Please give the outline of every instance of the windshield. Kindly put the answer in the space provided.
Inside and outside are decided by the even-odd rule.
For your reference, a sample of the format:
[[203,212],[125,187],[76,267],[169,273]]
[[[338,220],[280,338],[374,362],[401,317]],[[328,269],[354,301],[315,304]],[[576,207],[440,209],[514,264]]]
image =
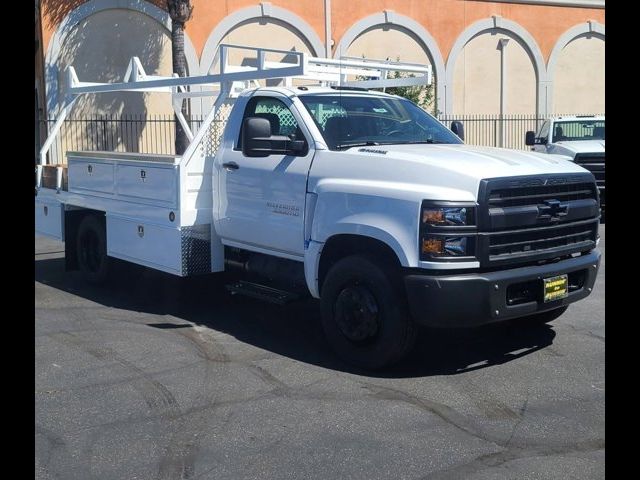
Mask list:
[[574,121],[558,121],[554,122],[553,142],[566,141],[603,140],[605,140],[605,120],[576,120]]
[[356,146],[419,143],[432,143],[461,144],[461,140],[437,120],[408,100],[398,98],[361,95],[327,94],[323,95],[305,95],[299,97],[316,122],[330,150],[339,150]]

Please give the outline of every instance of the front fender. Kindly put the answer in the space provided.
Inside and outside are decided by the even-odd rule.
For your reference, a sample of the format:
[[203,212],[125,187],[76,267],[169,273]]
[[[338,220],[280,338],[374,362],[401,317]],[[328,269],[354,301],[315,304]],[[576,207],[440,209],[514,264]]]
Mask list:
[[418,258],[418,242],[417,238],[420,203],[414,200],[391,198],[372,195],[341,192],[326,192],[318,194],[311,230],[311,240],[316,242],[323,243],[332,236],[342,234],[349,234],[366,236],[380,241],[389,246],[395,253],[401,265],[406,267],[417,266]]

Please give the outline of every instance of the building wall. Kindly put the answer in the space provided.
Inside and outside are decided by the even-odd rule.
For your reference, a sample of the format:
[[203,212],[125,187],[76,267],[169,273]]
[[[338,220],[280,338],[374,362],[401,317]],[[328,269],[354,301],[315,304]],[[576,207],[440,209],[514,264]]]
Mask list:
[[[307,40],[296,31],[291,29],[288,25],[275,19],[270,19],[263,21],[257,19],[240,24],[223,37],[220,43],[253,47],[267,46],[270,48],[290,51],[303,52],[312,55],[312,49]],[[244,52],[240,49],[231,49],[229,63],[255,66],[255,57],[250,51]],[[266,61],[287,61],[286,55],[279,55],[271,54],[266,56]],[[219,62],[217,61],[207,70],[213,74],[219,72]]]
[[[143,60],[143,65],[147,74],[166,75],[170,76],[172,72],[170,35],[154,20],[139,12],[121,9],[110,9],[93,14],[74,27],[67,36],[58,57],[59,77],[58,83],[60,91],[64,88],[64,73],[67,66],[73,65],[79,78],[83,81],[110,82],[122,81],[127,66],[132,56],[137,56]],[[160,93],[139,93],[129,92],[82,96],[78,98],[72,110],[72,115],[109,114],[167,114],[172,112],[171,106],[166,100],[168,95]]]
[[554,84],[555,82],[554,94],[553,113],[603,113],[605,109],[604,93],[605,85],[605,42],[599,38],[582,36],[567,44],[560,54],[556,66]]
[[[147,74],[166,75],[170,76],[172,72],[170,34],[157,22],[140,12],[122,9],[108,9],[93,14],[81,21],[70,30],[60,50],[56,64],[58,98],[64,97],[65,71],[67,66],[73,65],[80,81],[113,82],[122,81],[128,64],[132,56],[137,56],[143,60],[143,65]],[[155,115],[169,116],[173,112],[168,95],[163,93],[118,92],[95,95],[81,95],[76,101],[69,115],[71,119],[105,116],[118,118],[129,116],[145,117]],[[63,162],[63,149],[82,149],[84,145],[93,144],[93,137],[99,137],[99,142],[107,142],[115,149],[126,151],[140,151],[145,130],[155,127],[152,123],[145,124],[135,136],[131,134],[118,123],[108,121],[97,124],[79,123],[76,127],[62,130],[56,151],[52,152],[59,162]]]
[[[559,110],[579,112],[604,109],[604,9],[518,2],[466,0],[331,0],[331,54],[391,58],[432,64],[436,76],[439,110],[449,113],[494,113],[498,110],[500,66],[496,34],[512,38],[507,48],[505,113],[548,113]],[[87,76],[98,74],[98,69],[114,76],[116,65],[123,69],[129,55],[138,54],[150,71],[164,71],[170,65],[169,24],[163,9],[164,0],[43,0],[43,40],[47,50],[47,59],[55,57],[58,73],[68,62],[79,62]],[[325,0],[274,0],[260,3],[256,0],[192,0],[194,14],[186,29],[188,40],[193,46],[193,63],[203,73],[214,68],[214,53],[219,42],[264,46],[324,55],[325,33]],[[65,37],[62,48],[55,41],[66,20],[87,6],[98,8]],[[559,51],[558,42],[566,33],[586,24],[603,33],[597,38],[571,41]],[[149,112],[166,112],[165,108],[151,99],[135,100],[131,106]],[[118,99],[112,98],[93,105],[108,111],[125,111]],[[555,62],[552,77],[547,77],[547,66],[553,56]],[[48,97],[58,101],[59,88],[47,93]],[[586,67],[593,73],[585,78]]]
[[42,121],[46,116],[46,101],[44,71],[44,58],[41,16],[38,0],[35,4],[35,71],[34,105],[35,137],[35,158],[37,159],[40,146],[47,134],[46,124]]
[[512,37],[494,32],[480,35],[467,42],[454,67],[454,97],[453,114],[500,114],[501,51],[499,47],[500,39],[508,39],[504,52],[504,70],[505,93],[504,114],[525,114],[535,112],[536,106],[536,74],[526,48]]
[[419,63],[427,65],[432,64],[428,54],[419,44],[411,33],[401,27],[393,26],[388,27],[378,26],[364,32],[353,41],[348,47],[344,53],[346,56],[396,60],[414,63]]

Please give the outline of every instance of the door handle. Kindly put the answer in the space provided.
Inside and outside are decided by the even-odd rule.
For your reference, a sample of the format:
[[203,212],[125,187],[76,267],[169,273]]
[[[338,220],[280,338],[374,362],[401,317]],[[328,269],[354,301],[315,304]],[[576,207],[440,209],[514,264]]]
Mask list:
[[235,170],[239,169],[239,165],[235,162],[231,161],[233,162],[227,162],[222,164],[223,167],[227,170]]

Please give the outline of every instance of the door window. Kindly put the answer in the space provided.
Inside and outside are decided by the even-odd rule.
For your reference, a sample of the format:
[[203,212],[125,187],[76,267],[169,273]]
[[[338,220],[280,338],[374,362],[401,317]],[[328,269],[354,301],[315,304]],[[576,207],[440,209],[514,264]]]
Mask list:
[[549,121],[545,121],[541,127],[535,139],[535,143],[542,144],[546,143],[548,138],[550,123]]
[[[265,118],[271,123],[271,135],[287,136],[292,140],[301,140],[305,141],[305,147],[301,153],[302,156],[306,155],[307,149],[307,142],[295,118],[289,108],[281,100],[271,97],[252,97],[247,104],[244,114],[242,124],[244,124],[244,119],[248,117],[260,117]],[[236,150],[241,150],[242,146],[242,127],[240,133],[237,143]]]

